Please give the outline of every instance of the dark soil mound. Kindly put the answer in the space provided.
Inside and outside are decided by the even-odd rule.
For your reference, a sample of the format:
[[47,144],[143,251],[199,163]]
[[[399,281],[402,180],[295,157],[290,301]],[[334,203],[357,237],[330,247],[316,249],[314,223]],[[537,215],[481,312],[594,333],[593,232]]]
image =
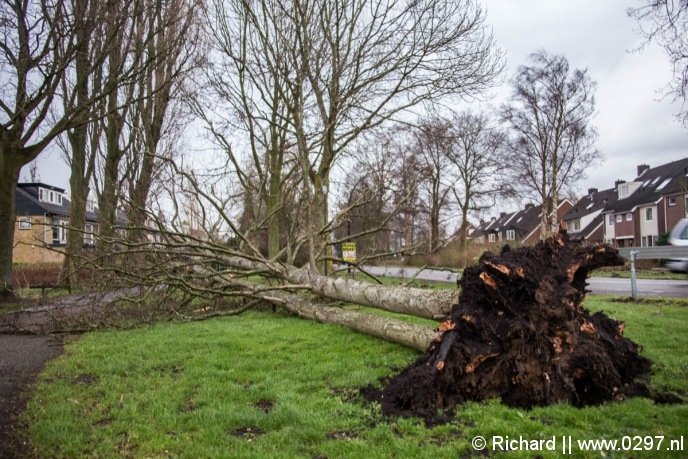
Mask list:
[[418,361],[390,380],[378,398],[386,414],[417,415],[436,420],[438,411],[450,411],[459,403],[499,397],[507,405],[526,408],[564,401],[580,407],[648,392],[646,386],[636,380],[650,371],[651,362],[639,354],[638,346],[623,336],[624,324],[599,312],[592,314],[580,305],[585,295],[586,278],[591,270],[604,266],[621,265],[623,261],[614,248],[608,246],[584,247],[560,234],[534,246],[511,250],[506,246],[499,256],[486,252],[476,267],[468,268],[459,282],[462,290],[458,304],[454,305],[450,319],[440,326],[441,335]]

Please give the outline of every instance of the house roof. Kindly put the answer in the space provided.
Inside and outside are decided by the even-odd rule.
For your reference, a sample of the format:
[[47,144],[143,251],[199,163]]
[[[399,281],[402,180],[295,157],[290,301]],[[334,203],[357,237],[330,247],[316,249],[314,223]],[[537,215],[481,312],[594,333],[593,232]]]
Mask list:
[[[15,196],[15,207],[17,216],[21,216],[42,215],[47,214],[65,217],[70,216],[71,201],[65,197],[62,198],[62,205],[40,201],[38,195],[38,189],[39,187],[64,193],[64,189],[40,183],[22,183],[17,185]],[[96,222],[99,218],[98,212],[86,211],[86,221]]]
[[580,199],[568,213],[562,219],[567,222],[589,215],[601,210],[603,211],[615,205],[618,195],[616,189],[612,188],[605,190],[592,192]]
[[[493,233],[500,233],[507,230],[515,230],[518,239],[526,238],[538,228],[541,222],[541,205],[528,204],[523,208],[513,213],[501,213],[500,216],[488,221],[481,221],[481,223],[471,237],[476,238],[483,235]],[[568,200],[560,199],[558,208]]]
[[569,235],[573,238],[582,238],[586,239],[590,237],[594,231],[598,229],[604,222],[605,215],[601,213],[595,217],[588,225],[576,232],[569,231]]
[[625,198],[617,200],[615,204],[608,208],[616,212],[626,212],[631,211],[640,205],[656,203],[661,199],[662,195],[669,194],[678,189],[685,189],[686,183],[686,176],[688,173],[688,157],[680,160],[665,164],[644,171],[633,181],[641,185],[631,195]]

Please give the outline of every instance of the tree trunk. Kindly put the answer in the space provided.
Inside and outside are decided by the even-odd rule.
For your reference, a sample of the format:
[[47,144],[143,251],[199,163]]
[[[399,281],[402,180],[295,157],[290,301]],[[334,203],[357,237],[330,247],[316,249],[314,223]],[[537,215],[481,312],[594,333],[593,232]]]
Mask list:
[[280,224],[280,209],[282,205],[282,179],[281,168],[282,170],[281,152],[276,151],[276,145],[270,153],[269,185],[267,209],[268,217],[267,241],[268,255],[268,259],[275,260],[280,250],[281,225]]
[[308,286],[313,292],[333,299],[372,307],[398,313],[436,320],[447,318],[458,296],[457,290],[445,290],[433,291],[425,289],[394,287],[372,284],[339,277],[333,277],[325,276],[315,272],[286,265],[280,265],[274,264],[268,265],[237,257],[221,258],[221,262],[236,268],[250,270],[259,270],[267,268],[286,281],[294,284]]
[[469,197],[470,188],[467,188],[464,200],[461,207],[462,216],[462,220],[461,225],[459,231],[459,251],[461,263],[464,268],[468,265],[466,250],[467,243],[468,222],[467,218],[468,214],[468,208],[470,204]]
[[[1,150],[0,155],[0,196],[4,197],[0,201],[0,301],[14,298],[12,283],[12,256],[14,243],[15,219],[15,192],[18,181],[21,168],[21,164],[18,164],[11,160],[12,156]],[[4,150],[8,147],[3,145],[0,147]]]
[[[86,204],[89,191],[88,180],[84,175],[84,164],[85,158],[78,157],[81,155],[74,154],[72,160],[72,170],[69,182],[70,186],[71,196],[69,226],[67,233],[67,242],[65,250],[65,257],[62,270],[61,281],[66,285],[72,288],[76,287],[78,280],[77,272],[79,264],[83,254],[84,230],[86,211]],[[74,145],[71,151],[76,152]],[[79,165],[75,165],[78,161]]]
[[301,317],[320,322],[342,325],[359,332],[381,338],[387,341],[398,343],[424,352],[431,342],[437,337],[437,333],[431,328],[394,319],[333,307],[314,304],[296,295],[279,292],[269,292],[264,295],[265,299],[278,304]]

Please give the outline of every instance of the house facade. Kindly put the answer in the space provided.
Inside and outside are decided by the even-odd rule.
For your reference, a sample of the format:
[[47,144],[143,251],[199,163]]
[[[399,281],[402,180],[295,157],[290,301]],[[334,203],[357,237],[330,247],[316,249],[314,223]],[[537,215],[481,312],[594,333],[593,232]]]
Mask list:
[[616,201],[610,203],[602,213],[604,217],[604,241],[619,247],[649,247],[657,245],[661,236],[669,232],[680,219],[688,216],[688,158],[679,160],[652,168],[647,164],[637,165],[637,176],[633,181],[627,182],[620,180],[615,183]]
[[585,243],[592,244],[604,242],[605,236],[605,215],[602,214],[606,209],[614,204],[617,198],[617,192],[615,188],[600,191],[596,188],[590,188],[585,196],[575,203],[570,211],[562,217],[569,234],[572,238],[581,240]]
[[[63,250],[66,245],[70,211],[70,202],[65,193],[65,189],[42,183],[19,183],[15,192],[15,207],[16,211],[13,253],[13,263],[54,263],[61,262],[64,258]],[[95,246],[95,235],[98,231],[96,210],[94,201],[87,201],[86,221],[84,229],[84,246],[89,247]]]

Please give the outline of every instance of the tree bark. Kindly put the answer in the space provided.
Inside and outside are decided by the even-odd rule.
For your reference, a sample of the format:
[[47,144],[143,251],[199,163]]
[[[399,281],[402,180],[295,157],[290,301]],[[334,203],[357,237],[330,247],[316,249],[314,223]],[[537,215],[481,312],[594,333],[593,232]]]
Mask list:
[[437,337],[437,333],[428,327],[409,323],[394,319],[333,307],[314,304],[296,295],[280,292],[268,292],[263,297],[267,300],[279,304],[288,310],[304,318],[321,322],[342,325],[359,332],[381,338],[387,341],[398,343],[424,352],[431,342]]
[[300,285],[307,285],[315,293],[334,299],[372,307],[392,312],[410,315],[435,320],[443,320],[448,316],[458,296],[458,290],[449,290],[433,291],[425,289],[414,288],[392,287],[367,283],[339,277],[325,276],[315,272],[287,265],[265,264],[237,257],[228,257],[220,259],[225,263],[236,268],[251,270],[269,269],[288,282]]
[[[14,244],[15,216],[15,194],[16,186],[18,182],[21,165],[12,160],[14,155],[9,155],[3,150],[0,154],[0,196],[4,197],[0,201],[0,301],[13,298],[12,287],[12,253]],[[2,144],[1,148],[5,150],[6,146]]]

